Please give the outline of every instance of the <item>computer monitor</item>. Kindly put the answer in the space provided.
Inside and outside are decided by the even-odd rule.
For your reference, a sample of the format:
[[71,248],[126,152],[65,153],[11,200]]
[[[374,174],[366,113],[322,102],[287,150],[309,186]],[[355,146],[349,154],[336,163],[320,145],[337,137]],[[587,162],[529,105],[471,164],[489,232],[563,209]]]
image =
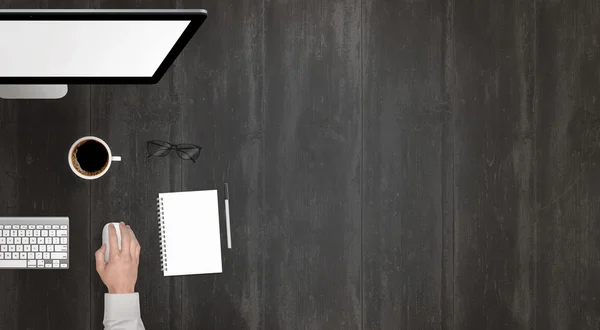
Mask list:
[[159,81],[208,16],[206,10],[162,10],[0,10],[0,98],[60,98],[67,94],[67,84],[153,84]]

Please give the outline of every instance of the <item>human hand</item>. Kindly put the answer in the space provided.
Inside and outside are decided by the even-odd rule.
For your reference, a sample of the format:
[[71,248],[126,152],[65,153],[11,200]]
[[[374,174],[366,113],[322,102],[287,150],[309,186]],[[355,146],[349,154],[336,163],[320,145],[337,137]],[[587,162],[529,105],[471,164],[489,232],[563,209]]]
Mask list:
[[121,250],[118,249],[118,240],[115,225],[110,225],[108,229],[109,235],[109,243],[111,247],[109,254],[109,261],[105,262],[106,243],[101,248],[95,252],[96,264],[96,269],[103,282],[107,287],[110,294],[120,294],[133,293],[137,279],[140,253],[141,248],[130,226],[120,222],[121,240]]

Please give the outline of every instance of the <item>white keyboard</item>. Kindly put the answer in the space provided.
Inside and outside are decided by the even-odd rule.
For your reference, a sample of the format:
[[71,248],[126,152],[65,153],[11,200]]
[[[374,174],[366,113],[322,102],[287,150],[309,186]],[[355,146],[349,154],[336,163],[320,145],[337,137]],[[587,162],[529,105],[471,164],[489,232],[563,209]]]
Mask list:
[[0,217],[0,269],[69,269],[69,219],[66,217],[45,217],[35,218],[15,217],[11,218],[7,217]]

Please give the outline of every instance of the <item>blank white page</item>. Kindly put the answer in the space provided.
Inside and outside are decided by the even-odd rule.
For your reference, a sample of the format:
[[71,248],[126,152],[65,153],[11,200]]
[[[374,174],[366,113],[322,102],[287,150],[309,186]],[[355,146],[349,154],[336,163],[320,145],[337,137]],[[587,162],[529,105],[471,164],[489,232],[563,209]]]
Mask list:
[[191,21],[0,21],[0,76],[5,77],[152,77],[183,33]]
[[164,215],[165,233],[163,239],[163,251],[165,257],[164,275],[169,276],[216,273],[222,273],[221,249],[217,190],[205,190],[207,191],[184,192],[160,194]]

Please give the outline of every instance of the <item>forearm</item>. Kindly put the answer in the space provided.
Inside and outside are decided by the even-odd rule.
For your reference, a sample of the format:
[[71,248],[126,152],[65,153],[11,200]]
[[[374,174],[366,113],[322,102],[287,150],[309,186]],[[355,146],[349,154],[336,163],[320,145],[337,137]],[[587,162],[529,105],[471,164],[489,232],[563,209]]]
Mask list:
[[141,319],[139,299],[139,293],[132,293],[130,294],[105,294],[105,304],[104,323],[105,330],[143,330],[145,329]]

